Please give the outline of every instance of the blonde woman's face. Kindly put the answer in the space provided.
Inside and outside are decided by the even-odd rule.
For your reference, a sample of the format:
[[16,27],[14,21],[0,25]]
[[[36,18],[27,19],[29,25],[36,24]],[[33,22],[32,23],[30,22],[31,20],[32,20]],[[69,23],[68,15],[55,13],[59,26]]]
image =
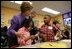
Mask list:
[[31,14],[31,17],[34,18],[38,15],[35,14]]

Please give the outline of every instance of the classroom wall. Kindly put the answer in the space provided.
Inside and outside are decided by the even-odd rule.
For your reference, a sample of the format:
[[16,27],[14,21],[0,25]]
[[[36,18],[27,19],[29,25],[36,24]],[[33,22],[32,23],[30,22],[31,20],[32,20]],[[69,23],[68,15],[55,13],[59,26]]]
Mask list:
[[[51,20],[50,23],[52,24],[54,20],[58,20],[60,24],[60,28],[63,30],[64,29],[64,25],[62,15],[60,14],[56,16],[51,16]],[[43,20],[44,16],[45,15],[37,15],[36,18],[33,19],[39,21],[38,25],[36,26],[40,28],[42,25],[43,23],[44,25],[44,18]]]
[[0,26],[9,26],[10,24],[9,20],[14,16],[12,15],[14,15],[20,11],[18,10],[6,7],[1,6],[1,14],[3,14],[3,19],[4,23]]
[[37,25],[36,22],[35,25],[39,28],[44,24],[43,17],[44,19],[44,15],[38,15],[32,20],[37,20],[35,22],[37,21]]
[[61,30],[65,29],[64,28],[64,24],[62,16],[62,14],[60,14],[56,16],[52,19],[54,20],[54,19],[59,21]]
[[[10,26],[10,21],[13,16],[13,15],[17,14],[19,12],[19,10],[13,9],[12,8],[8,8],[8,7],[1,7],[1,14],[4,14],[4,18],[3,17],[4,25],[3,26]],[[43,19],[44,18],[44,15],[39,15],[40,14],[36,15],[36,17],[33,20],[35,20],[36,24],[35,25],[39,28],[42,26],[42,24],[44,24]],[[53,22],[54,19],[58,20],[61,23],[61,28],[63,29],[63,19],[62,19],[62,15],[61,14],[53,17],[51,17],[51,23]],[[36,21],[37,21],[37,22]],[[2,26],[2,25],[1,25]]]

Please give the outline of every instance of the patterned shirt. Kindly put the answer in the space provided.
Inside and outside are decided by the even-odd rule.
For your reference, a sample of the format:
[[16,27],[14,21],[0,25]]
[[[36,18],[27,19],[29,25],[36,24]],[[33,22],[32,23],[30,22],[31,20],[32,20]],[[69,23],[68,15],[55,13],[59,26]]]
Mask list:
[[29,36],[30,38],[30,32],[24,27],[21,28],[17,31],[20,32],[20,36],[17,36],[18,42],[20,45],[30,45],[32,41],[31,39],[26,40]]
[[46,34],[47,40],[50,42],[56,41],[54,40],[54,36],[53,27],[52,26],[42,25],[40,29],[41,33]]

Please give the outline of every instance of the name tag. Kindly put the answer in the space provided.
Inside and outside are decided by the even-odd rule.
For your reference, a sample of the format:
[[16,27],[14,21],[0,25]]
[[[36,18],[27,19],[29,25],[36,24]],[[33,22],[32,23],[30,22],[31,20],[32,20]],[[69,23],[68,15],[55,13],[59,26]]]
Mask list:
[[49,26],[48,29],[53,29],[53,27],[51,26]]

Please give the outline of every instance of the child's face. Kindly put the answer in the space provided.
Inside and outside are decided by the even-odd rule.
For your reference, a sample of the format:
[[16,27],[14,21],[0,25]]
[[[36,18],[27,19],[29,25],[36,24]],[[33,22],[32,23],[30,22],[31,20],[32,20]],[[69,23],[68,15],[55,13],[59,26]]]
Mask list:
[[30,31],[32,28],[33,27],[29,27],[28,30]]
[[29,25],[28,30],[30,31],[32,28],[32,21]]

